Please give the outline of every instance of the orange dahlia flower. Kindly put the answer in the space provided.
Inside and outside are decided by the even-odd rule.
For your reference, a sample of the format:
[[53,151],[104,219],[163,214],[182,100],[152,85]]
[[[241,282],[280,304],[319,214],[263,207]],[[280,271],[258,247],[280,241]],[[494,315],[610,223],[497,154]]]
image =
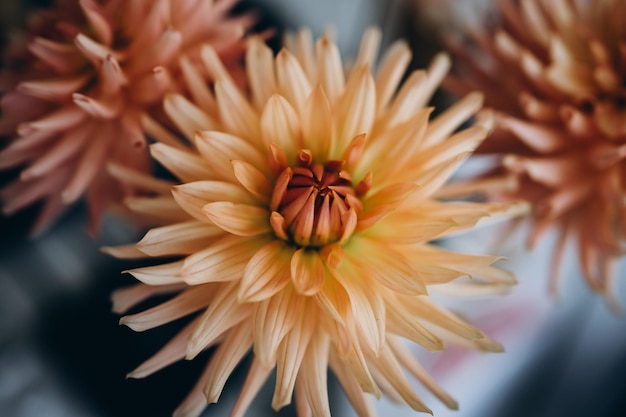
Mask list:
[[33,21],[28,57],[13,55],[14,61],[7,63],[14,68],[3,75],[3,84],[10,84],[1,101],[0,136],[15,136],[0,154],[0,169],[21,167],[19,178],[0,190],[4,214],[10,214],[35,202],[43,201],[43,207],[34,228],[36,232],[45,228],[71,203],[86,194],[91,216],[90,232],[96,232],[102,212],[108,204],[135,192],[132,188],[110,176],[104,167],[111,162],[141,171],[148,171],[150,165],[145,132],[150,133],[151,117],[166,92],[181,90],[172,79],[200,76],[193,66],[200,43],[211,43],[231,67],[243,53],[243,34],[252,23],[251,15],[228,18],[228,13],[236,0],[164,0],[102,1],[92,0],[66,1],[60,0],[52,9],[44,12]]
[[556,248],[550,286],[554,292],[557,286],[558,266],[566,241],[570,238],[576,241],[583,273],[590,288],[610,295],[611,263],[624,254],[626,235],[626,29],[626,0],[578,1],[529,0],[523,1],[499,1],[500,21],[494,26],[472,30],[472,42],[466,47],[451,42],[458,64],[454,75],[447,80],[447,87],[459,93],[476,89],[484,91],[486,104],[498,111],[496,127],[484,144],[484,152],[501,154],[501,167],[518,181],[514,191],[491,193],[502,198],[523,198],[533,204],[533,226],[529,236],[530,247],[546,229],[557,228],[561,237]]
[[[515,281],[510,273],[490,265],[498,258],[447,252],[427,242],[471,227],[480,219],[505,208],[500,204],[441,202],[433,198],[465,156],[482,140],[487,131],[481,125],[454,132],[481,107],[481,95],[472,93],[431,121],[432,109],[425,106],[448,69],[449,59],[440,55],[427,70],[414,71],[402,85],[401,81],[411,57],[407,44],[399,40],[389,48],[373,75],[381,35],[376,29],[366,32],[358,57],[346,76],[337,47],[326,37],[314,43],[306,30],[275,57],[259,38],[250,38],[246,59],[249,92],[241,92],[211,48],[202,50],[207,69],[216,79],[214,91],[205,88],[196,94],[214,99],[220,117],[212,118],[194,103],[174,94],[167,97],[165,107],[173,122],[189,134],[196,148],[186,150],[159,143],[152,145],[152,155],[183,183],[172,188],[172,197],[134,198],[129,203],[141,215],[160,218],[163,226],[151,229],[137,245],[105,249],[120,258],[182,257],[174,261],[127,271],[142,282],[114,293],[114,311],[123,312],[154,294],[171,293],[172,299],[147,310],[122,317],[121,323],[141,332],[189,315],[196,316],[175,338],[128,376],[142,378],[176,361],[192,358],[213,345],[217,347],[200,380],[173,415],[198,416],[208,402],[217,402],[231,372],[249,350],[255,356],[231,416],[242,416],[271,371],[277,373],[272,407],[279,410],[295,396],[298,416],[330,416],[326,382],[328,366],[335,373],[359,416],[375,416],[369,394],[378,397],[383,392],[419,411],[430,411],[414,391],[405,373],[412,375],[452,409],[457,403],[434,382],[412,355],[402,339],[408,339],[429,350],[443,349],[445,340],[459,341],[482,350],[501,350],[498,344],[431,300],[428,291],[447,290],[460,293],[507,288]],[[137,185],[160,191],[166,185],[136,178]],[[461,276],[474,277],[472,281],[450,282]],[[197,131],[198,123],[206,123],[209,130]]]

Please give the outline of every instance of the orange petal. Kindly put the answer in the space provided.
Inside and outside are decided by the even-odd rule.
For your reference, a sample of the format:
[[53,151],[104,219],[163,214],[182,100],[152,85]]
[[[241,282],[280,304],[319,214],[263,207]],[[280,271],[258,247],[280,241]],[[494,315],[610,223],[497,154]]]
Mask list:
[[321,289],[324,282],[325,268],[323,263],[317,251],[310,251],[300,247],[293,255],[291,262],[291,279],[297,292],[300,294],[309,296],[315,294]]
[[184,265],[180,273],[183,280],[191,285],[208,282],[213,282],[237,280],[242,277],[247,264],[250,259],[267,241],[266,239],[250,238],[244,238],[234,235],[227,235],[218,241],[213,243],[207,248],[185,258]]
[[146,234],[137,244],[138,249],[151,256],[189,255],[207,247],[214,239],[223,235],[223,231],[219,228],[213,225],[196,221],[190,221],[151,229]]
[[217,226],[230,233],[240,236],[255,236],[272,231],[269,222],[269,214],[265,208],[244,204],[234,203],[227,201],[209,203],[203,207],[205,213]]
[[270,183],[262,172],[252,165],[244,161],[238,160],[232,160],[231,162],[233,166],[235,176],[242,186],[252,194],[255,198],[264,203],[268,203],[272,190]]
[[247,264],[242,276],[239,291],[239,300],[242,302],[257,302],[268,298],[272,296],[282,289],[289,282],[290,276],[290,262],[294,249],[287,245],[279,241],[272,241],[260,249],[252,256]]
[[157,327],[193,313],[210,304],[213,297],[210,287],[204,286],[196,286],[188,289],[172,299],[142,312],[125,316],[120,319],[120,324],[125,325],[138,332],[143,331]]

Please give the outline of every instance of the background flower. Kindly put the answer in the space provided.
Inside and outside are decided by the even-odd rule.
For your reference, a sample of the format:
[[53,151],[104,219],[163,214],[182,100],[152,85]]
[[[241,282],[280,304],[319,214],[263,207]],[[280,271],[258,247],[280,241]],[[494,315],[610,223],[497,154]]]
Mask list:
[[[419,411],[429,411],[403,373],[410,373],[451,409],[458,406],[416,362],[401,340],[408,339],[431,351],[444,348],[444,339],[486,351],[500,351],[501,347],[455,315],[429,300],[428,291],[462,294],[504,292],[516,281],[509,272],[490,266],[499,258],[447,252],[427,242],[472,227],[480,218],[505,210],[508,205],[438,201],[434,196],[468,153],[485,137],[486,128],[479,125],[453,133],[482,107],[481,95],[471,94],[432,120],[426,104],[449,68],[446,56],[437,57],[427,71],[415,71],[401,84],[411,53],[402,40],[390,46],[373,75],[381,34],[375,29],[365,33],[358,56],[346,74],[336,46],[326,36],[314,43],[310,31],[304,30],[286,40],[288,47],[275,57],[259,38],[250,38],[246,57],[249,97],[239,89],[211,47],[204,46],[201,59],[215,79],[214,98],[219,118],[211,117],[205,105],[172,93],[165,100],[165,109],[175,125],[193,140],[194,149],[183,149],[161,143],[152,146],[152,155],[183,183],[172,188],[172,197],[131,199],[130,205],[143,216],[161,217],[164,225],[150,230],[136,246],[105,249],[118,257],[184,257],[180,260],[128,271],[143,283],[115,292],[114,309],[123,312],[155,294],[171,293],[175,296],[158,306],[123,317],[120,322],[140,332],[192,314],[200,313],[164,348],[128,375],[141,378],[183,358],[191,359],[209,347],[218,346],[196,386],[174,415],[198,415],[208,402],[217,402],[231,372],[251,348],[255,355],[232,415],[242,415],[272,370],[277,373],[272,407],[279,410],[295,396],[298,415],[330,415],[326,377],[327,367],[331,367],[360,417],[373,414],[370,398],[363,391],[380,397],[381,391]],[[206,87],[195,95],[213,98],[213,92]],[[462,276],[475,278],[471,281],[450,282]],[[151,186],[137,176],[137,185]]]
[[78,1],[60,0],[54,6],[31,19],[27,52],[15,44],[8,51],[9,68],[2,76],[5,91],[1,104],[0,135],[14,137],[0,154],[0,169],[20,167],[19,177],[0,191],[4,214],[10,214],[41,200],[44,204],[34,227],[34,234],[44,229],[70,204],[86,194],[91,215],[90,232],[95,234],[106,206],[136,191],[107,174],[105,166],[111,162],[145,172],[150,166],[146,143],[163,94],[181,88],[173,80],[192,77],[198,83],[202,76],[194,67],[199,44],[211,43],[235,73],[243,50],[242,36],[254,21],[250,13],[231,18],[227,15],[235,2],[230,0],[208,1],[106,1],[84,0]]
[[511,190],[510,181],[499,181],[505,188],[486,190],[500,199],[522,198],[534,203],[533,225],[528,237],[530,247],[548,229],[556,227],[561,235],[553,256],[550,289],[556,291],[559,264],[567,239],[576,241],[582,270],[589,287],[610,297],[613,262],[623,254],[626,234],[626,88],[626,70],[624,18],[624,0],[563,2],[534,1],[500,1],[496,24],[477,26],[470,32],[471,40],[467,46],[448,38],[448,44],[454,53],[457,64],[454,74],[446,82],[448,89],[457,93],[478,89],[484,92],[486,104],[498,111],[496,127],[481,151],[503,155],[499,160],[501,168],[487,174],[489,182],[501,175],[513,176],[518,184]]

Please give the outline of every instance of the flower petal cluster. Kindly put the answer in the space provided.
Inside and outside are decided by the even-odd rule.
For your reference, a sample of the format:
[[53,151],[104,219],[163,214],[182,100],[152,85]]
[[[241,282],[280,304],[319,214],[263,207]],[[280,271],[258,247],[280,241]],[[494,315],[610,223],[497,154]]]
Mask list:
[[36,202],[44,203],[34,232],[44,229],[70,204],[86,194],[91,216],[90,232],[95,233],[102,213],[108,204],[134,193],[133,189],[114,179],[106,171],[107,164],[112,163],[146,172],[151,166],[146,144],[146,133],[151,134],[152,117],[156,114],[165,91],[180,91],[175,79],[203,77],[194,67],[200,43],[211,43],[232,67],[242,57],[244,46],[243,35],[253,22],[251,15],[227,16],[234,0],[203,1],[167,0],[99,1],[95,0],[61,1],[32,21],[27,57],[16,55],[12,70],[3,74],[3,83],[10,84],[1,101],[0,135],[14,137],[0,153],[0,169],[20,168],[20,177],[0,191],[4,214],[10,214]]
[[[502,204],[439,201],[435,197],[458,165],[487,134],[483,125],[457,130],[481,108],[482,96],[472,93],[433,119],[427,103],[449,68],[449,58],[439,55],[427,70],[414,71],[401,83],[412,55],[405,41],[394,42],[376,66],[381,33],[373,28],[364,35],[360,51],[350,70],[345,71],[338,49],[326,36],[314,43],[310,31],[300,31],[277,56],[257,37],[250,38],[246,58],[249,90],[239,89],[213,50],[207,46],[201,53],[208,72],[216,79],[215,86],[194,92],[204,103],[173,94],[165,98],[165,108],[173,123],[188,135],[193,146],[186,149],[158,143],[151,146],[152,155],[181,181],[168,196],[132,199],[129,203],[138,214],[160,219],[162,226],[151,229],[137,245],[105,249],[116,256],[129,258],[166,257],[168,262],[127,271],[142,282],[117,291],[113,297],[115,311],[124,312],[153,295],[169,293],[172,298],[149,309],[124,316],[120,322],[141,332],[190,315],[192,321],[156,354],[128,375],[142,378],[182,358],[192,359],[210,346],[216,349],[199,381],[174,414],[178,416],[197,416],[209,402],[217,402],[231,372],[250,350],[255,355],[231,416],[242,416],[270,374],[275,371],[276,381],[272,405],[277,410],[295,399],[298,415],[330,416],[327,388],[327,369],[331,367],[360,417],[376,415],[370,399],[384,393],[418,411],[431,412],[413,389],[407,373],[427,387],[451,409],[457,404],[426,372],[406,347],[405,338],[428,350],[444,349],[444,339],[489,351],[501,351],[500,345],[430,299],[429,292],[439,289],[461,294],[507,289],[516,281],[510,273],[491,265],[499,258],[450,252],[428,243],[434,239],[475,226],[479,219],[504,209]],[[214,104],[220,117],[213,117],[205,110]],[[137,184],[152,185],[137,178]]]
[[499,1],[499,20],[492,28],[480,27],[472,31],[472,41],[466,46],[451,42],[458,64],[453,75],[446,82],[449,89],[459,93],[476,89],[485,92],[485,103],[498,111],[496,127],[484,144],[483,152],[502,154],[500,169],[488,175],[491,179],[505,171],[516,179],[517,187],[513,190],[486,190],[502,198],[523,198],[533,204],[533,226],[528,239],[531,247],[547,229],[556,228],[561,237],[556,248],[550,286],[553,291],[557,288],[558,267],[567,239],[576,241],[583,274],[590,288],[611,296],[611,263],[624,254],[626,235],[626,34],[624,30],[626,0],[612,0],[577,2],[537,0],[517,1]]

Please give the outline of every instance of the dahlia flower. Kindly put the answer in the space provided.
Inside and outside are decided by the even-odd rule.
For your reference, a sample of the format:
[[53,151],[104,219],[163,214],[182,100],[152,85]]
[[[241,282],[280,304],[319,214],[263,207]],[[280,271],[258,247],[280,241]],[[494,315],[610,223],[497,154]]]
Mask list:
[[590,288],[611,297],[611,263],[624,254],[626,234],[626,62],[626,0],[578,1],[527,0],[523,1],[499,1],[499,23],[492,27],[481,27],[472,31],[472,43],[463,47],[457,42],[450,42],[458,62],[455,74],[446,81],[448,89],[460,93],[476,89],[484,91],[486,104],[497,110],[496,127],[484,144],[484,152],[500,154],[500,168],[488,174],[489,181],[504,173],[514,178],[515,187],[488,190],[496,197],[508,199],[522,198],[532,203],[532,227],[528,239],[530,247],[547,229],[557,229],[560,237],[556,249],[549,288],[556,291],[559,265],[566,243],[569,239],[576,241],[583,274]]
[[[481,95],[472,93],[431,121],[432,108],[424,107],[450,66],[446,56],[438,56],[427,70],[415,71],[401,84],[411,54],[405,42],[399,41],[390,47],[373,75],[381,32],[373,29],[365,33],[360,52],[346,76],[337,47],[326,37],[314,43],[308,30],[301,31],[276,57],[258,37],[250,38],[246,59],[249,92],[238,88],[210,46],[201,52],[208,71],[216,80],[214,90],[197,91],[198,95],[214,98],[219,116],[213,119],[196,104],[177,95],[168,95],[164,106],[173,123],[191,135],[196,148],[186,150],[159,143],[152,145],[152,155],[182,182],[172,187],[171,196],[133,198],[128,204],[141,215],[161,218],[162,226],[151,229],[137,245],[104,249],[115,256],[128,258],[167,257],[169,262],[127,271],[142,282],[113,294],[114,310],[122,313],[155,294],[172,294],[168,302],[122,317],[121,323],[141,332],[192,314],[192,321],[156,354],[128,375],[135,378],[144,377],[180,359],[191,359],[212,345],[217,347],[200,380],[173,415],[197,416],[209,402],[217,402],[231,372],[249,350],[255,355],[231,416],[241,416],[272,371],[277,375],[272,407],[278,411],[295,397],[298,416],[328,416],[327,367],[335,373],[359,416],[375,416],[370,396],[384,393],[418,411],[431,412],[412,388],[407,371],[452,409],[457,403],[425,372],[404,343],[405,338],[429,350],[443,349],[446,339],[489,351],[499,351],[501,346],[429,298],[429,290],[441,289],[460,294],[508,288],[515,282],[512,274],[491,265],[499,258],[448,252],[427,242],[472,227],[480,218],[505,210],[502,204],[438,201],[434,197],[460,162],[486,135],[486,127],[479,125],[453,133],[481,108]],[[160,192],[167,185],[136,177],[136,185]],[[196,130],[202,119],[209,130]],[[461,275],[475,279],[453,282]]]
[[28,57],[18,53],[20,48],[13,48],[1,85],[9,84],[1,102],[0,136],[15,136],[0,154],[0,169],[20,168],[19,178],[0,190],[4,214],[11,214],[35,202],[44,202],[34,232],[45,228],[70,204],[86,194],[91,217],[90,232],[95,233],[101,216],[108,203],[119,201],[124,196],[133,195],[134,189],[108,175],[105,166],[114,163],[144,172],[149,170],[150,160],[146,145],[146,137],[165,91],[181,91],[173,79],[201,77],[194,65],[200,43],[211,43],[236,72],[235,62],[243,53],[243,33],[252,23],[252,16],[227,17],[228,12],[236,0],[163,0],[103,1],[91,0],[69,1],[59,0],[54,7],[43,12],[31,21]]

